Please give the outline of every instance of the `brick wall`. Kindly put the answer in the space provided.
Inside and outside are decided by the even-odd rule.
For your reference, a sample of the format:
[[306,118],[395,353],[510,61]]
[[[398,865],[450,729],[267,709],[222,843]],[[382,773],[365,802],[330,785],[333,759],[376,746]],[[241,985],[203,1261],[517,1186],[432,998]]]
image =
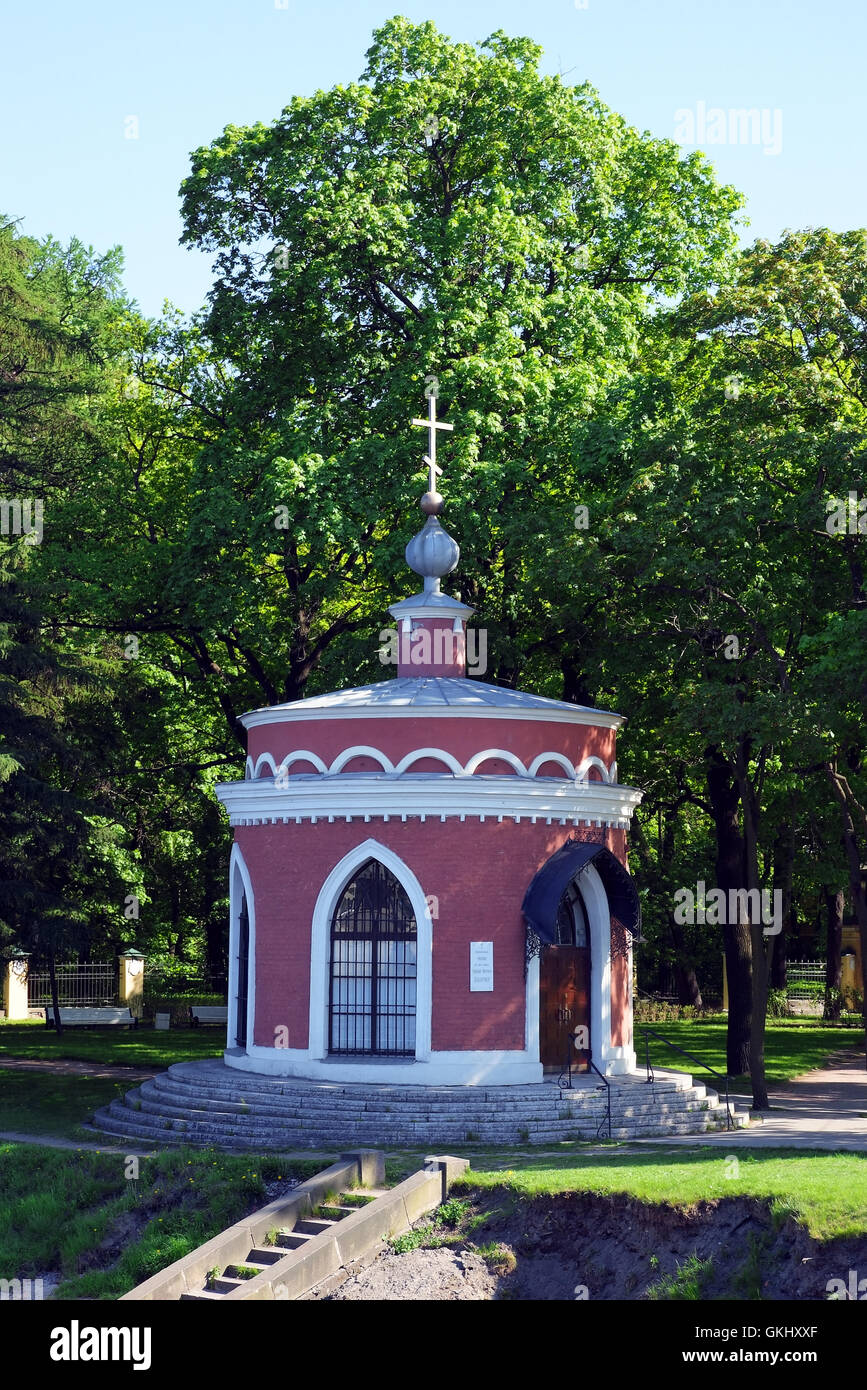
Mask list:
[[[416,818],[406,821],[263,825],[237,828],[236,837],[251,876],[255,898],[256,930],[256,1045],[274,1046],[275,1029],[286,1027],[288,1048],[305,1048],[308,1044],[311,923],[320,888],[333,867],[364,839],[373,838],[400,856],[419,880],[424,895],[436,895],[438,914],[433,921],[433,1050],[522,1050],[525,1044],[524,921],[520,909],[527,886],[537,870],[569,837],[602,842],[625,864],[624,831],[488,820],[422,822]],[[495,990],[491,993],[469,992],[469,943],[474,940],[494,941]],[[614,1005],[620,1014],[626,1009],[626,988],[615,971]],[[614,1017],[613,1041],[619,1041],[620,1020]]]

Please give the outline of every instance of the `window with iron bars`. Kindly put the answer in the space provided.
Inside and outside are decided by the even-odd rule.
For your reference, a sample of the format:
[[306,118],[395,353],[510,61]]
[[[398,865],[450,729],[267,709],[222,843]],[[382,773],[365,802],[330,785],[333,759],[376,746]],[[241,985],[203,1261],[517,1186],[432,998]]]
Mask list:
[[417,924],[407,894],[397,880],[379,861],[370,859],[355,873],[341,896],[332,919],[330,943],[329,1051],[334,1054],[368,1054],[415,1055],[417,952]]

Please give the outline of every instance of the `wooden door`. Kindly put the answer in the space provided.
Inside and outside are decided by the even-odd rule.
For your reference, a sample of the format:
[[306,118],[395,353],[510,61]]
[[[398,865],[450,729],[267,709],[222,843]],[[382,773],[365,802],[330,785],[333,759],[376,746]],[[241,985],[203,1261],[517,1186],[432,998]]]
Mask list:
[[570,1036],[580,1024],[587,1027],[589,1040],[590,1008],[590,953],[586,947],[561,945],[543,948],[540,963],[540,1059],[544,1066],[565,1069],[568,1057],[571,1052],[573,1069],[581,1071],[589,1070],[590,1049],[576,1050]]

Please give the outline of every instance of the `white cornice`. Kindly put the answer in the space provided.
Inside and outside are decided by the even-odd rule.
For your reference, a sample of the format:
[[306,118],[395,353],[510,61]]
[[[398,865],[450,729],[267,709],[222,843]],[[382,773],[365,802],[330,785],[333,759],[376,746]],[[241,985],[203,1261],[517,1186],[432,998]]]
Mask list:
[[483,818],[608,825],[626,828],[643,794],[635,788],[592,782],[581,784],[566,780],[500,775],[457,777],[446,774],[403,775],[399,780],[384,774],[338,774],[327,778],[315,775],[294,777],[285,785],[277,785],[270,778],[219,784],[215,789],[219,800],[226,808],[232,825],[312,820],[397,819],[419,818],[432,821]]
[[423,704],[402,706],[391,704],[367,705],[289,709],[278,707],[267,707],[244,714],[239,721],[248,729],[266,725],[277,725],[314,721],[332,721],[412,718],[426,722],[442,719],[479,719],[571,724],[617,730],[625,721],[624,716],[592,710],[554,708],[549,710],[527,706],[513,709],[492,706],[430,705]]

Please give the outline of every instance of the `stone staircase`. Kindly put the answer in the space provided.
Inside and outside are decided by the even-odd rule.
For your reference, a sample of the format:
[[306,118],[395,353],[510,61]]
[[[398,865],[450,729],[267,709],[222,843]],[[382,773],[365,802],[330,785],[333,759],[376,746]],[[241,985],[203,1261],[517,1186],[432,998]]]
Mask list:
[[290,1229],[273,1231],[273,1243],[252,1246],[244,1260],[230,1263],[220,1273],[218,1265],[211,1271],[201,1291],[181,1293],[180,1301],[218,1301],[237,1289],[244,1289],[249,1279],[277,1264],[291,1251],[301,1250],[312,1240],[335,1227],[338,1222],[357,1213],[360,1208],[387,1194],[386,1188],[368,1188],[361,1194],[354,1190],[342,1190],[333,1195],[332,1199],[315,1206],[311,1215],[294,1223]]
[[[353,1146],[394,1147],[449,1146],[469,1144],[540,1144],[607,1136],[607,1090],[599,1078],[576,1077],[574,1090],[562,1089],[554,1082],[518,1086],[432,1087],[317,1081],[246,1074],[211,1060],[175,1064],[95,1114],[92,1126],[103,1134],[161,1144],[211,1145],[242,1151],[334,1150]],[[708,1133],[725,1128],[725,1105],[715,1093],[683,1073],[658,1071],[652,1085],[639,1076],[611,1078],[612,1139]],[[747,1127],[748,1117],[732,1108],[733,1124],[739,1128]]]

